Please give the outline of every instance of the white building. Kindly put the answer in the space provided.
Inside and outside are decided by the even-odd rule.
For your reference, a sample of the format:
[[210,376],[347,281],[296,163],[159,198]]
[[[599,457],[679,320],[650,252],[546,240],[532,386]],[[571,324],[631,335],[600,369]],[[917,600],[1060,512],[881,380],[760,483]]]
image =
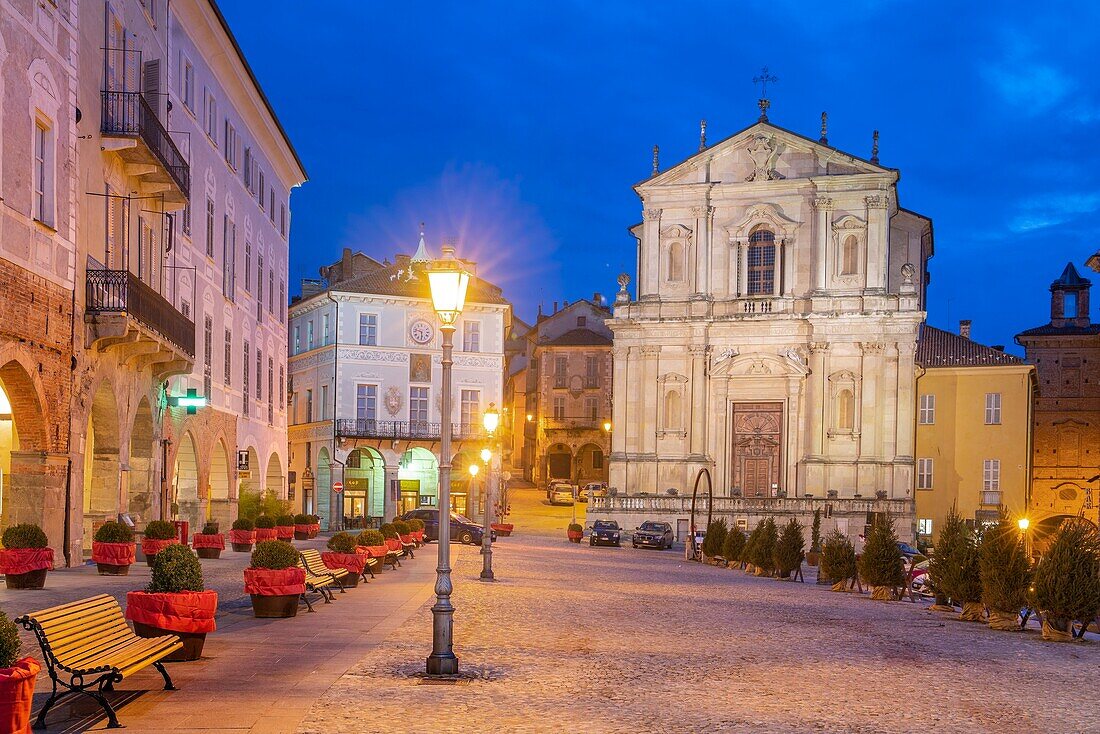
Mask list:
[[749,528],[764,514],[797,515],[805,522],[818,506],[842,529],[862,530],[869,513],[889,511],[899,518],[899,533],[911,534],[914,449],[914,350],[923,312],[926,261],[933,254],[931,221],[900,206],[897,188],[898,171],[846,153],[772,125],[762,120],[634,187],[643,204],[643,222],[632,228],[639,242],[637,296],[632,301],[624,285],[609,324],[614,333],[613,426],[610,483],[619,493],[593,507],[628,522],[657,514],[686,523],[695,478],[705,468],[714,480],[715,511]]
[[[322,281],[303,281],[302,295],[290,307],[290,400],[291,492],[300,508],[319,514],[327,528],[387,518],[419,506],[436,505],[441,415],[441,339],[423,267],[426,251],[422,234],[417,256],[398,255],[393,265],[345,249],[341,260],[321,270]],[[501,408],[505,334],[512,314],[498,287],[472,277],[465,306],[455,336],[452,421],[454,432],[452,505],[457,512],[480,516],[484,475],[472,485],[465,469],[483,447],[482,412],[492,403]],[[343,494],[333,492],[333,482],[343,483]]]

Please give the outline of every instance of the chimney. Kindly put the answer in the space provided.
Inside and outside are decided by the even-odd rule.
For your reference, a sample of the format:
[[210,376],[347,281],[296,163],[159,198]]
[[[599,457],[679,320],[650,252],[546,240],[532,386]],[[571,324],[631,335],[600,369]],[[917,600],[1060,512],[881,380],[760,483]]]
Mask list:
[[558,301],[554,301],[553,304],[553,309],[552,313],[556,314],[558,310]]
[[594,304],[598,305],[602,305],[602,296],[599,292],[595,292],[592,299]]
[[959,321],[959,332],[962,337],[967,339],[971,339],[971,327],[972,321],[968,319],[964,319]]

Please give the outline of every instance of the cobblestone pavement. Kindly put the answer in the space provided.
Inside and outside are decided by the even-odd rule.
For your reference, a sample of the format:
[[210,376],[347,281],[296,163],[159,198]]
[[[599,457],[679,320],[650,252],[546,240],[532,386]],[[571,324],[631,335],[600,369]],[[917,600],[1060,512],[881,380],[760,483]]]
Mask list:
[[1042,642],[1036,633],[1006,633],[925,610],[926,604],[873,602],[864,596],[830,592],[829,587],[754,578],[740,572],[685,562],[679,553],[569,545],[561,532],[550,535],[521,534],[499,541],[495,555],[496,584],[478,583],[479,557],[469,553],[457,563],[455,577],[455,647],[466,679],[455,685],[424,685],[417,678],[430,645],[431,616],[428,602],[329,689],[304,719],[301,732],[627,732],[1100,732],[1100,706],[1089,692],[1100,668],[1100,648],[1094,643],[1075,645]]

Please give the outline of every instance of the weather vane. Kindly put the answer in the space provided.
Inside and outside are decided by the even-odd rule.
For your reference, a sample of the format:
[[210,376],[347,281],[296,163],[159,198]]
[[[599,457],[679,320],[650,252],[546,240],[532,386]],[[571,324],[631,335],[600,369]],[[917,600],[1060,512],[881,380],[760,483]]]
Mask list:
[[761,84],[761,96],[757,103],[761,111],[759,121],[764,122],[768,122],[767,110],[770,106],[770,102],[767,97],[766,87],[769,82],[775,83],[780,80],[769,72],[769,67],[765,66],[761,69],[762,74],[753,78],[753,84]]

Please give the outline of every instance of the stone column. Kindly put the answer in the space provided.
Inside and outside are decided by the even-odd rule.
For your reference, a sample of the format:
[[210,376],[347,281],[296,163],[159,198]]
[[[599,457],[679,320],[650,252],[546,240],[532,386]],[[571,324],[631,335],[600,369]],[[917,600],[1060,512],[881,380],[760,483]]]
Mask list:
[[885,278],[887,253],[886,246],[888,239],[886,212],[887,206],[887,197],[883,194],[864,197],[867,209],[867,230],[866,289],[884,290],[886,286]]
[[662,397],[658,390],[658,362],[660,351],[660,346],[647,346],[641,348],[643,361],[642,378],[642,408],[645,417],[640,416],[638,421],[642,430],[641,441],[642,452],[649,454],[656,453],[656,431],[658,427],[659,407]]
[[783,276],[787,254],[787,245],[784,238],[775,244],[775,260],[773,268],[773,288],[772,293],[773,297],[777,297],[781,294],[781,290],[783,285]]
[[737,293],[738,297],[743,297],[747,295],[747,244],[742,242],[737,242]]
[[694,294],[698,297],[707,297],[710,293],[711,251],[711,217],[714,210],[708,206],[701,206],[692,208],[692,213],[696,220],[695,233],[696,253]]
[[825,290],[827,283],[827,257],[830,219],[833,206],[832,198],[821,196],[813,199],[813,203],[816,213],[816,221],[814,255],[813,261],[814,275],[813,289],[817,291]]
[[691,397],[690,454],[697,457],[703,455],[706,450],[706,401],[707,387],[705,374],[706,370],[707,348],[703,346],[693,346],[689,349],[691,356],[692,369],[691,378]]
[[660,225],[661,209],[653,209],[647,208],[644,212],[644,220],[642,240],[639,262],[639,287],[638,298],[656,297],[658,293],[658,286],[660,257]]
[[916,348],[915,340],[897,343],[897,383],[896,406],[897,443],[896,452],[898,457],[912,459],[915,453],[915,431],[914,404],[915,368],[914,359]]
[[807,410],[810,435],[810,453],[814,456],[822,456],[824,452],[824,412],[827,401],[827,394],[826,356],[828,349],[828,342],[811,342],[809,346],[810,350],[809,364],[810,374],[807,384]]
[[860,346],[862,354],[860,391],[853,430],[859,434],[859,457],[881,457],[881,433],[886,424],[878,419],[886,411],[880,386],[883,376],[882,357],[885,345],[880,342],[862,342]]
[[641,431],[644,421],[645,406],[640,382],[645,380],[645,362],[641,347],[633,346],[626,349],[628,353],[623,370],[622,387],[618,394],[622,399],[615,402],[624,404],[618,408],[623,416],[625,439],[623,450],[630,454],[640,453],[642,449]]
[[629,384],[627,380],[629,348],[615,345],[612,349],[613,369],[612,433],[611,438],[611,453],[620,454],[627,450],[627,410],[629,390]]
[[386,519],[392,518],[396,516],[398,507],[398,498],[394,496],[395,492],[394,490],[395,484],[398,480],[399,465],[388,463],[384,465],[384,473],[383,486],[381,490],[383,493],[383,517]]
[[793,295],[793,288],[795,276],[795,257],[796,247],[793,241],[785,239],[784,244],[783,277],[783,282],[782,295],[789,297]]

